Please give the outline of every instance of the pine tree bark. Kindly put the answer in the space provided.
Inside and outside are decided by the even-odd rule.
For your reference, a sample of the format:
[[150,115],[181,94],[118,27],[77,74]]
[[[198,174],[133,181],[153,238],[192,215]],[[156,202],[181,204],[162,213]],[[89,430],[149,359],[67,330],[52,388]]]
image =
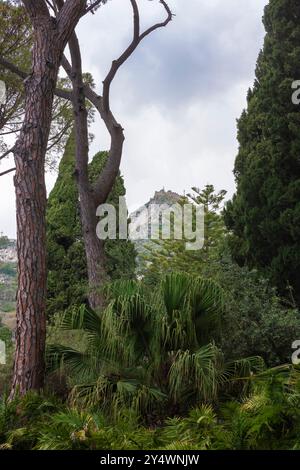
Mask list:
[[16,349],[12,390],[12,395],[17,391],[22,394],[31,389],[40,389],[43,385],[44,363],[44,349],[46,329],[45,310],[46,288],[45,222],[46,192],[44,174],[45,155],[50,128],[54,86],[56,82],[59,63],[59,56],[56,49],[53,45],[53,34],[48,27],[42,27],[36,32],[35,45],[33,51],[33,72],[26,84],[25,120],[20,137],[16,145],[14,154],[16,167],[15,183],[17,218],[17,243],[19,280],[17,296],[17,320]]
[[48,9],[43,0],[24,0],[24,4],[33,24],[34,36],[32,55],[32,72],[25,82],[25,116],[21,132],[14,151],[16,169],[15,180],[17,220],[18,284],[16,313],[17,317],[16,340],[16,347],[12,385],[10,397],[13,398],[18,393],[23,395],[30,390],[39,390],[43,387],[44,377],[44,359],[46,328],[45,306],[46,294],[46,242],[45,228],[46,194],[44,171],[45,157],[51,122],[53,98],[61,59],[65,46],[81,15],[86,2],[81,0],[68,1],[57,20],[50,17]]

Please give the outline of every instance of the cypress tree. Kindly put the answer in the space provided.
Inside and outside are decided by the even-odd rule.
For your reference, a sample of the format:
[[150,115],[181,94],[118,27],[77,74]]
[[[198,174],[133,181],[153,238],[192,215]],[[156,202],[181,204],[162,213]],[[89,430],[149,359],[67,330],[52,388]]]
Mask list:
[[[75,176],[75,140],[73,132],[67,143],[63,157],[60,163],[58,177],[54,187],[49,196],[47,208],[47,238],[48,260],[48,284],[47,313],[49,318],[56,313],[60,313],[76,309],[82,304],[87,302],[87,294],[88,284],[86,258],[82,234],[77,186]],[[136,253],[132,243],[125,240],[109,240],[105,243],[106,267],[108,276],[112,279],[124,278],[129,280],[135,276],[135,263]],[[98,152],[89,165],[89,173],[90,181],[93,182],[101,171],[108,156],[108,152]],[[119,174],[107,202],[117,206],[119,196],[124,196],[126,192],[122,176]]]
[[238,122],[239,153],[236,159],[234,171],[237,187],[236,193],[227,206],[225,217],[226,224],[232,231],[231,247],[234,257],[239,264],[257,268],[269,277],[283,295],[291,294],[293,299],[299,304],[300,300],[300,108],[292,102],[292,83],[300,78],[300,3],[293,0],[271,0],[266,7],[263,20],[266,31],[264,46],[259,56],[256,69],[256,78],[253,88],[248,92],[247,107]]

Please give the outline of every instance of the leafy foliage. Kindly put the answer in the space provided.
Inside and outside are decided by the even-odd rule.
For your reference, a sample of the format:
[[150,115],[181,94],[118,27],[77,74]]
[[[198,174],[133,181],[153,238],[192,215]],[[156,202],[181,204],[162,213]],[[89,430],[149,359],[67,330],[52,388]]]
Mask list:
[[8,237],[3,235],[2,233],[0,236],[0,249],[3,249],[8,247],[10,242],[9,241]]
[[185,274],[172,274],[166,276],[154,292],[147,291],[142,283],[120,281],[113,284],[107,289],[108,305],[104,311],[99,313],[83,310],[64,317],[62,327],[68,329],[78,329],[86,332],[88,344],[85,351],[79,351],[73,348],[53,345],[49,350],[48,359],[51,365],[55,367],[63,365],[76,377],[77,386],[73,389],[73,402],[100,406],[112,414],[123,408],[130,408],[145,418],[154,420],[166,412],[173,413],[185,410],[194,403],[200,400],[209,402],[215,400],[221,387],[248,363],[248,372],[264,367],[259,359],[242,363],[226,364],[220,351],[211,341],[217,337],[218,324],[224,307],[224,293],[220,287],[212,281]]
[[17,397],[12,403],[3,398],[0,402],[0,449],[79,450],[123,450],[145,450],[149,449],[176,450],[274,450],[299,449],[299,418],[300,390],[299,369],[288,366],[282,366],[255,374],[251,378],[250,389],[238,399],[225,402],[217,407],[212,404],[199,403],[184,416],[175,416],[167,419],[157,428],[149,428],[141,425],[136,414],[129,410],[124,409],[116,416],[107,417],[97,409],[67,407],[52,397],[29,394],[21,399]]
[[[0,48],[0,55],[22,69],[27,70],[30,63],[30,50],[31,40],[30,27],[23,6],[17,5],[11,1],[0,1],[0,29],[1,33]],[[0,132],[12,132],[18,129],[22,123],[23,109],[23,84],[21,79],[11,72],[6,70],[3,66],[0,66],[0,80],[4,81],[6,88],[6,98],[5,103],[0,105]],[[3,151],[7,150],[7,146],[2,136],[0,136],[0,149]]]
[[237,359],[241,357],[256,356],[261,356],[269,367],[289,362],[291,355],[291,346],[294,340],[300,336],[300,315],[299,310],[292,307],[289,303],[282,300],[276,291],[270,284],[269,280],[261,277],[260,273],[255,270],[250,270],[245,267],[240,267],[232,261],[227,240],[219,246],[219,254],[212,259],[205,267],[204,274],[216,280],[222,287],[226,293],[226,311],[223,317],[220,346],[227,359]]
[[296,338],[300,337],[300,317],[299,310],[294,307],[293,302],[283,302],[274,288],[272,288],[269,281],[256,270],[251,270],[246,267],[241,267],[233,261],[230,251],[230,237],[224,226],[223,214],[219,212],[225,195],[223,191],[216,193],[212,185],[207,185],[202,191],[196,190],[194,198],[195,204],[204,204],[206,221],[205,228],[205,244],[203,250],[192,252],[185,250],[183,241],[170,240],[161,242],[158,250],[150,250],[147,256],[148,266],[144,273],[144,281],[147,285],[154,286],[159,280],[163,272],[171,272],[175,270],[187,273],[197,274],[213,279],[223,288],[226,298],[219,344],[227,360],[236,360],[242,357],[261,356],[270,367],[290,361],[291,351],[291,345]]
[[[0,0],[0,29],[1,33],[0,48],[0,56],[25,73],[30,74],[32,35],[32,28],[22,2],[14,0]],[[9,150],[7,143],[13,141],[8,136],[16,139],[22,126],[24,115],[24,86],[23,79],[0,64],[0,80],[4,81],[6,88],[6,99],[4,104],[0,106],[0,146],[1,154]],[[55,96],[53,106],[53,115],[47,150],[46,161],[48,169],[53,169],[59,159],[70,133],[73,123],[73,111],[71,103]],[[66,89],[70,89],[70,81],[65,78],[59,78],[57,84],[59,88]]]

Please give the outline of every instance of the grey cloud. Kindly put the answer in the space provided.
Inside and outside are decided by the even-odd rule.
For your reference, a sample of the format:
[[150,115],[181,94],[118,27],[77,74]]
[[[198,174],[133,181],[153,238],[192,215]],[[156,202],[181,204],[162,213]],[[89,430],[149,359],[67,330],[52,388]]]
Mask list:
[[[131,208],[139,207],[158,189],[164,187],[180,192],[191,187],[212,183],[219,189],[223,188],[232,193],[234,186],[232,171],[234,159],[237,151],[236,132],[236,121],[245,105],[247,88],[253,83],[256,58],[263,41],[264,32],[261,22],[265,0],[168,0],[176,15],[169,28],[158,31],[147,39],[131,59],[123,67],[112,87],[112,104],[117,117],[125,128],[126,136],[122,168],[127,188],[128,203]],[[84,68],[92,73],[100,91],[100,85],[111,62],[122,50],[131,38],[131,13],[129,0],[112,0],[95,15],[88,15],[77,30],[82,47]],[[1,181],[0,194],[1,200],[7,201],[5,207],[0,206],[0,230],[14,232],[15,223],[14,200],[11,177]],[[92,128],[96,137],[91,149],[91,155],[109,145],[109,138],[98,119]],[[158,1],[140,0],[146,24],[161,17],[161,10]],[[54,176],[47,176],[48,189],[53,185]]]

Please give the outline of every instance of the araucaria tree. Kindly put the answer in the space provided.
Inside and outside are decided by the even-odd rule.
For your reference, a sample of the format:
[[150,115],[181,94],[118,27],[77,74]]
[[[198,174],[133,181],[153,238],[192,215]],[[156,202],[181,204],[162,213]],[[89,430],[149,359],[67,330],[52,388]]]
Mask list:
[[300,304],[300,133],[300,108],[292,102],[292,83],[300,77],[299,55],[300,51],[300,4],[292,0],[271,0],[265,9],[264,24],[267,32],[263,49],[258,58],[254,87],[248,92],[248,108],[243,113],[238,123],[238,138],[240,146],[234,169],[237,186],[237,193],[227,207],[226,216],[226,223],[233,233],[231,244],[234,257],[239,263],[258,268],[270,278],[284,296],[290,295],[290,299]]

